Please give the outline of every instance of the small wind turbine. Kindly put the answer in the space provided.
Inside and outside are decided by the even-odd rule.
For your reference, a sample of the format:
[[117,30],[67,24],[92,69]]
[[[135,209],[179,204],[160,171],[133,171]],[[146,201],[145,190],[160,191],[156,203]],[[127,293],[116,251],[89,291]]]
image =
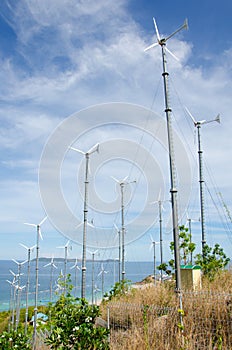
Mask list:
[[92,252],[91,251],[87,251],[92,255],[92,306],[94,303],[94,293],[95,277],[95,270],[94,272],[95,268],[94,270],[95,265],[94,267],[95,263],[95,254],[99,251],[97,250],[96,250]]
[[18,266],[18,272],[17,276],[18,276],[17,282],[17,286],[16,303],[16,331],[17,329],[20,317],[20,293],[21,289],[20,288],[20,284],[21,280],[20,279],[22,267],[27,261],[28,260],[22,261],[24,262],[19,262],[14,259],[12,259]]
[[99,277],[101,274],[102,278],[102,300],[104,296],[104,274],[106,274],[109,272],[105,270],[104,269],[103,262],[101,265],[101,270],[98,275]]
[[[195,222],[200,221],[200,217],[198,220],[195,220],[189,217],[188,214],[189,213],[185,213],[187,214],[187,223],[185,224],[188,224],[189,233],[190,237],[190,243],[192,243],[192,222]],[[191,251],[190,260],[192,266],[193,263],[193,254]]]
[[100,290],[95,283],[94,290],[95,300],[95,304],[97,304],[97,293],[101,291]]
[[86,290],[86,246],[87,226],[88,202],[88,194],[89,174],[89,161],[90,155],[94,153],[95,152],[99,152],[99,143],[95,145],[86,152],[84,152],[81,150],[71,147],[69,148],[85,156],[86,161],[85,168],[85,184],[84,201],[84,205],[83,214],[84,218],[83,223],[83,240],[82,245],[83,249],[82,256],[82,270],[81,291],[81,298],[85,300]]
[[156,245],[160,244],[160,242],[159,241],[155,241],[151,235],[150,234],[151,243],[150,248],[153,248],[153,262],[154,266],[153,264],[154,269],[153,267],[154,271],[154,285],[156,285]]
[[204,189],[203,166],[202,157],[203,151],[201,147],[201,137],[200,130],[202,125],[213,122],[217,122],[220,123],[220,115],[218,114],[215,119],[207,121],[206,120],[196,121],[195,119],[188,109],[185,107],[186,110],[193,122],[198,131],[197,133],[198,137],[198,151],[199,171],[199,178],[200,194],[200,198],[201,218],[200,216],[201,221],[202,241],[202,257],[204,254],[204,247],[206,243],[205,224],[205,217],[204,198]]
[[42,240],[41,228],[40,228],[42,224],[46,221],[47,217],[47,215],[39,224],[27,223],[23,223],[26,225],[32,226],[36,228],[36,235],[37,239],[36,248],[36,269],[35,273],[36,277],[35,290],[35,300],[34,315],[34,319],[33,338],[33,350],[36,350],[36,331],[37,323],[38,303],[38,297],[39,277],[39,243],[40,237]]
[[14,329],[14,318],[15,314],[16,296],[16,286],[15,284],[16,280],[16,276],[11,270],[11,273],[13,273],[13,281],[5,280],[11,285],[10,300],[10,304],[11,318],[9,318],[8,329],[9,332]]
[[[155,201],[151,203],[153,204],[158,203],[159,215],[159,222],[160,240],[160,258],[161,266],[163,263],[163,245],[162,222],[162,211],[164,211],[163,203],[166,202],[170,202],[170,200],[161,200],[161,191],[160,191],[158,199],[158,201]],[[160,272],[161,274],[161,283],[163,280],[163,272],[162,268]]]
[[[171,192],[172,214],[173,236],[174,245],[175,267],[176,286],[176,290],[179,294],[180,308],[182,308],[181,292],[180,294],[181,288],[180,265],[179,242],[178,221],[177,198],[177,192],[175,172],[174,150],[172,130],[171,121],[171,114],[172,110],[169,105],[168,90],[168,78],[169,74],[166,69],[166,65],[167,61],[166,56],[166,51],[170,52],[166,46],[167,41],[171,38],[177,33],[183,29],[187,29],[188,27],[187,20],[185,20],[184,24],[171,34],[165,38],[161,38],[158,29],[155,19],[153,18],[157,38],[157,42],[149,46],[144,50],[146,51],[154,47],[159,45],[161,47],[162,57],[163,72],[162,72],[164,87],[164,95],[165,109],[167,124],[168,143],[169,151],[170,182],[171,184],[170,194]],[[182,323],[182,317],[181,319],[181,325]]]
[[77,270],[81,271],[80,270],[80,267],[78,265],[78,260],[76,257],[75,264],[69,269],[75,269],[75,296],[76,298],[77,290]]
[[68,249],[71,249],[71,246],[69,246],[70,241],[66,241],[68,242],[63,246],[59,246],[56,248],[60,249],[64,249],[64,294],[66,294],[66,289],[67,285],[66,287],[67,273],[67,261],[68,253]]
[[127,181],[128,176],[126,176],[123,180],[119,180],[111,176],[111,177],[114,181],[120,185],[121,195],[121,225],[122,251],[122,273],[121,271],[122,277],[122,281],[126,280],[125,279],[125,238],[125,227],[124,208],[124,190],[125,186],[134,183],[136,183],[136,180],[132,181]]
[[54,263],[54,257],[52,257],[50,263],[49,263],[43,266],[46,267],[50,266],[50,300],[49,298],[51,304],[52,300],[52,296],[53,282],[53,278],[54,268],[57,269],[57,267]]
[[33,247],[28,247],[25,245],[21,243],[19,244],[26,249],[28,254],[27,263],[27,276],[26,293],[26,302],[25,319],[25,334],[27,334],[27,330],[28,314],[28,298],[29,294],[30,278],[30,270],[31,254],[36,246],[37,245],[31,246]]

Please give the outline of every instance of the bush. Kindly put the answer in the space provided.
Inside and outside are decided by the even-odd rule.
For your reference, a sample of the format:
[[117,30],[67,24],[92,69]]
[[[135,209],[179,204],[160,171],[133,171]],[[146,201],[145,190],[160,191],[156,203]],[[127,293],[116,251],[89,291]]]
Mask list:
[[108,338],[109,331],[102,327],[95,327],[95,318],[100,315],[99,307],[94,305],[88,305],[87,301],[83,299],[76,299],[68,293],[67,296],[62,295],[53,307],[51,307],[51,324],[47,326],[52,330],[50,336],[46,339],[46,343],[49,344],[51,349],[57,349],[61,350],[72,349],[83,350],[81,349],[92,350],[102,349],[105,350],[109,349]]

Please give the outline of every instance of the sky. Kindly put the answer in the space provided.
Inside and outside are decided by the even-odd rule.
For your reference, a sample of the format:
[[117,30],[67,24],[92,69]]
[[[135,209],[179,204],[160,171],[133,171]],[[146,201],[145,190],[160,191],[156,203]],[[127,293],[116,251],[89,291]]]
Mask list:
[[85,162],[85,155],[72,151],[70,146],[86,152],[99,142],[99,151],[90,155],[88,198],[88,221],[87,240],[89,252],[98,249],[98,258],[117,258],[118,237],[114,224],[121,228],[120,214],[121,206],[120,185],[111,177],[129,182],[124,188],[126,260],[149,261],[153,259],[151,240],[159,241],[158,199],[163,200],[164,257],[169,259],[169,243],[172,239],[169,195],[170,183],[166,126],[164,110],[161,51],[157,46],[144,53],[145,48],[157,41],[152,17],[155,17],[161,38],[171,34],[188,18],[189,30],[183,30],[168,40],[167,47],[178,59],[167,53],[167,67],[169,74],[169,99],[172,110],[172,122],[177,175],[179,224],[186,224],[187,218],[192,218],[192,234],[199,253],[201,240],[198,171],[197,137],[193,122],[186,111],[186,106],[196,120],[213,120],[220,112],[221,124],[214,122],[201,126],[205,187],[206,239],[210,246],[219,243],[230,257],[232,240],[231,159],[232,141],[231,137],[232,45],[230,16],[232,5],[229,1],[161,1],[121,0],[117,1],[41,0],[23,0],[19,2],[2,0],[0,6],[0,60],[1,64],[0,109],[1,128],[0,133],[1,155],[0,196],[1,206],[0,219],[1,259],[26,259],[26,252],[20,243],[30,246],[35,245],[36,235],[35,227],[23,223],[39,224],[44,217],[49,216],[40,228],[44,239],[40,243],[40,256],[63,257],[64,251],[55,247],[64,245],[71,239],[69,257],[81,258]]

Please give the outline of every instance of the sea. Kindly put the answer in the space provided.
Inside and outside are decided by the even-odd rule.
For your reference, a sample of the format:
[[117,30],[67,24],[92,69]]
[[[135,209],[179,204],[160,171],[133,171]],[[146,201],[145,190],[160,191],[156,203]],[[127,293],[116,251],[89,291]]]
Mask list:
[[[90,303],[92,299],[92,282],[94,285],[94,302],[101,300],[103,294],[110,291],[115,283],[119,281],[119,268],[118,261],[114,260],[101,261],[95,260],[94,265],[92,261],[87,261],[86,266],[86,298]],[[39,270],[38,305],[45,305],[49,303],[51,298],[51,290],[53,303],[59,296],[60,290],[58,286],[58,280],[65,270],[64,259],[54,259],[55,267],[51,273],[51,266],[46,266],[50,261],[50,259],[43,259],[39,261]],[[10,310],[11,304],[11,299],[14,294],[14,289],[11,283],[14,277],[10,270],[16,275],[18,272],[18,266],[14,261],[8,260],[0,260],[0,311],[5,311]],[[133,284],[141,281],[149,275],[153,275],[153,268],[154,266],[152,262],[133,262],[125,261],[125,278],[129,283]],[[72,267],[76,264],[74,260],[67,260],[66,273],[70,274],[71,282],[73,286],[72,294],[76,297],[81,297],[81,270]],[[28,278],[28,262],[22,265],[20,277],[20,287],[22,287],[20,301],[21,308],[26,306],[26,289]],[[35,298],[35,272],[36,263],[34,259],[30,263],[30,276],[29,281],[28,304],[33,307]],[[81,262],[78,263],[80,269]],[[92,275],[94,269],[94,279]]]

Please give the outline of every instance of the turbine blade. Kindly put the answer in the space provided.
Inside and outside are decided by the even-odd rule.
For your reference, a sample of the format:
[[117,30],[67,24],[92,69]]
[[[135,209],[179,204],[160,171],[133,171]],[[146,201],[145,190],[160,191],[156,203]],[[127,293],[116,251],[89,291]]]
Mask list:
[[186,106],[185,105],[185,109],[188,114],[191,118],[195,126],[197,125],[197,121],[195,120],[193,116],[190,112]]
[[26,225],[36,227],[38,226],[36,224],[28,223],[23,223]]
[[85,155],[85,154],[86,153],[81,150],[77,149],[73,147],[69,147],[70,149],[82,154]]
[[16,263],[18,266],[20,263],[14,259],[11,260]]
[[160,36],[156,22],[155,18],[153,16],[153,22],[155,27],[157,39],[158,39],[158,43],[160,40]]
[[99,154],[99,143],[95,144],[91,149],[90,147],[90,150],[86,152],[86,153],[90,155],[91,154],[95,152],[98,152]]
[[29,248],[25,245],[21,243],[19,243],[21,246],[28,250],[31,249]]
[[175,55],[166,47],[166,51],[176,60],[179,62],[180,61],[179,58]]
[[39,227],[40,226],[47,220],[48,216],[47,216],[39,223]]
[[123,183],[128,179],[128,176],[127,176],[120,182]]
[[121,182],[114,177],[112,175],[111,177],[115,182],[119,183]]
[[159,45],[158,43],[154,43],[144,49],[144,52],[148,51],[150,49]]

